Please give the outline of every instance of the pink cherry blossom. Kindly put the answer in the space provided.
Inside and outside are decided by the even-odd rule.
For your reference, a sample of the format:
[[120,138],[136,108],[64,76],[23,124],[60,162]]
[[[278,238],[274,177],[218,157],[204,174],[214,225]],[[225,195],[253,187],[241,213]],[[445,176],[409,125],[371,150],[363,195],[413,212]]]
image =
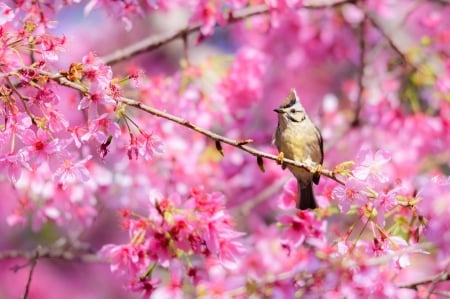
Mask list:
[[21,139],[26,146],[24,149],[26,156],[28,156],[33,164],[33,165],[37,165],[47,160],[51,157],[58,154],[67,147],[70,142],[66,140],[54,139],[52,141],[50,135],[46,132],[42,130],[35,132],[27,128],[21,135]]
[[349,212],[351,205],[356,205],[360,206],[367,203],[367,186],[362,182],[354,178],[349,178],[347,181],[345,186],[337,186],[334,190],[332,195],[338,202],[342,212]]
[[385,151],[380,150],[375,153],[371,153],[370,149],[365,149],[360,152],[356,158],[357,165],[353,171],[355,177],[360,180],[369,180],[375,182],[383,183],[387,182],[389,178],[385,174],[386,170],[383,169],[383,166],[387,164],[391,158],[389,153]]
[[283,188],[283,192],[280,197],[279,200],[279,207],[286,210],[287,209],[291,209],[295,207],[298,200],[298,190],[297,181],[294,177],[285,184]]
[[230,112],[231,116],[238,118],[242,118],[245,111],[254,104],[258,103],[262,96],[262,78],[268,62],[268,58],[261,52],[253,48],[244,48],[236,55],[236,60],[233,64],[226,77],[222,79],[218,86],[219,92],[217,96],[223,97],[223,104],[227,106]]
[[75,163],[69,159],[64,159],[59,168],[55,171],[53,175],[54,179],[60,183],[64,186],[67,184],[73,183],[77,181],[86,182],[90,177],[88,169],[86,167],[86,163],[91,159],[91,155],[82,160],[75,162]]
[[150,160],[152,159],[154,155],[159,155],[163,153],[163,143],[159,137],[154,134],[142,131],[139,133],[141,133],[137,138],[137,146],[139,154],[144,157],[145,160]]
[[4,3],[0,3],[0,25],[2,25],[13,20],[15,16],[14,12],[9,6]]
[[[108,136],[117,137],[120,133],[120,129],[117,123],[111,119],[109,114],[105,113],[100,115],[91,121],[89,123],[88,131],[81,135],[78,140],[85,142],[90,141],[93,137],[98,143],[103,143],[107,140]],[[77,129],[77,131],[81,129]]]
[[326,229],[326,222],[316,220],[314,215],[309,211],[299,211],[294,215],[284,215],[280,216],[279,220],[282,225],[286,227],[283,236],[284,239],[295,247],[299,247],[304,243],[311,243],[315,244],[318,242],[323,241],[325,229]]

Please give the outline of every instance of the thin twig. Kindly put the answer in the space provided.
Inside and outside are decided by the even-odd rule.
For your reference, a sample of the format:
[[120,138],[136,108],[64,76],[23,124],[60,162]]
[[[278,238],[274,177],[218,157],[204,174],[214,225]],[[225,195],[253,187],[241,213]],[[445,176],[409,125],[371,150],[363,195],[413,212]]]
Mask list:
[[[106,262],[93,253],[83,252],[77,252],[59,249],[41,248],[39,250],[39,258],[45,258],[58,259],[70,261],[77,260],[75,261],[90,262]],[[0,260],[13,259],[19,258],[26,259],[33,259],[37,252],[33,251],[7,250],[3,250],[5,251],[0,251]]]
[[422,286],[431,283],[437,284],[436,283],[444,281],[448,281],[450,280],[450,276],[448,272],[444,272],[437,275],[420,280],[412,283],[400,285],[397,287],[401,288],[405,288],[417,290],[419,286]]
[[188,67],[190,65],[189,52],[189,38],[187,34],[186,34],[182,36],[183,46],[183,50],[184,58]]
[[[111,54],[105,56],[100,59],[106,64],[112,65],[140,54],[154,50],[162,46],[180,38],[186,38],[191,34],[200,31],[201,24],[197,23],[178,30],[155,36],[148,37],[140,41],[125,48],[117,50]],[[231,23],[236,22],[256,15],[263,14],[268,12],[268,7],[265,5],[259,5],[250,7],[231,13],[226,22]]]
[[[138,101],[122,97],[121,102],[151,114],[155,116],[163,118],[184,126],[204,135],[216,141],[224,143],[240,149],[255,156],[280,162],[280,160],[278,156],[260,151],[245,144],[252,142],[249,140],[236,140],[228,138],[198,126],[185,119],[178,117],[163,111],[161,111]],[[283,163],[288,165],[300,167],[312,173],[318,172],[317,167],[305,162],[300,162],[289,159],[283,159]],[[327,169],[321,169],[320,174],[330,178],[341,184],[345,184],[342,180],[338,178],[335,172]]]
[[[185,119],[157,109],[138,101],[123,97],[121,99],[122,103],[136,108],[158,117],[160,117],[179,124],[204,135],[218,142],[224,143],[240,149],[258,158],[258,157],[284,163],[284,164],[302,168],[312,173],[320,172],[320,174],[334,180],[340,184],[344,185],[345,184],[337,175],[334,171],[323,168],[319,170],[317,165],[312,165],[309,163],[291,160],[291,159],[284,158],[282,162],[278,156],[260,151],[249,146],[247,144],[252,142],[252,139],[237,140],[231,139],[200,127]],[[59,73],[54,74],[41,70],[36,70],[41,74],[55,81],[61,85],[69,87],[78,90],[84,94],[88,93],[87,88],[75,82],[71,82]]]
[[442,281],[446,281],[450,280],[450,277],[448,272],[447,271],[443,271],[443,272],[436,276],[434,280],[431,283],[429,287],[428,292],[426,298],[429,299],[434,292],[435,289],[438,283]]
[[450,298],[450,291],[438,290],[434,290],[433,294],[434,294],[445,297]]
[[[180,38],[186,38],[191,34],[199,32],[201,28],[201,24],[198,23],[190,25],[178,30],[161,34],[156,36],[150,36],[136,43],[122,49],[119,49],[101,58],[104,63],[109,65],[113,65],[124,60],[131,58],[140,54],[154,50]],[[258,5],[244,8],[240,10],[232,12],[225,18],[227,23],[232,23],[244,20],[253,16],[265,14],[269,13],[270,9],[265,5]],[[330,3],[325,3],[319,4],[312,2],[303,6],[306,9],[320,9],[337,7],[346,3],[351,3],[355,0],[343,0]]]
[[35,125],[37,124],[35,118],[29,109],[26,102],[30,100],[29,99],[22,95],[19,90],[18,90],[14,84],[12,84],[11,79],[7,76],[6,75],[6,80],[13,91],[15,93],[16,93],[20,100],[23,106],[26,113],[30,118],[33,124]]
[[406,65],[411,67],[414,71],[418,71],[419,67],[414,64],[407,56],[398,46],[394,41],[392,37],[387,33],[383,26],[379,24],[375,17],[369,12],[368,11],[364,11],[367,18],[383,37],[386,41],[391,49],[395,52]]
[[28,298],[29,290],[31,284],[33,273],[37,263],[37,261],[39,257],[39,248],[37,248],[35,252],[34,256],[31,260],[31,265],[30,270],[25,288],[23,299],[27,299]]
[[354,118],[351,124],[352,127],[357,127],[360,123],[360,114],[362,107],[363,96],[364,88],[364,73],[366,66],[365,55],[366,57],[366,42],[365,35],[366,29],[367,17],[366,14],[361,22],[359,28],[359,53],[358,86],[358,92],[356,100],[356,106],[354,112]]
[[[434,244],[430,242],[422,242],[424,243],[416,244],[412,245],[385,255],[368,259],[365,264],[368,266],[373,266],[383,264],[391,260],[395,257],[399,257],[403,255],[413,254],[420,253],[424,253],[435,248]],[[403,287],[407,287],[405,286],[400,286]]]

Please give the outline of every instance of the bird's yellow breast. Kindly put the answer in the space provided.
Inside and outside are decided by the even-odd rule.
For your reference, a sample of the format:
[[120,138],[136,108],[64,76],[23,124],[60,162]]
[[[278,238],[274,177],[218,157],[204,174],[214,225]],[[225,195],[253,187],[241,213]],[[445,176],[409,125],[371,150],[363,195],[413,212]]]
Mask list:
[[[313,123],[308,119],[299,124],[286,126],[280,129],[275,135],[275,144],[280,152],[283,152],[285,158],[291,159],[297,161],[302,162],[309,159],[316,163],[321,163],[322,158],[321,154],[320,143],[316,134],[316,129]],[[300,182],[304,186],[310,183],[313,175],[304,169],[296,167],[288,166],[289,169]]]

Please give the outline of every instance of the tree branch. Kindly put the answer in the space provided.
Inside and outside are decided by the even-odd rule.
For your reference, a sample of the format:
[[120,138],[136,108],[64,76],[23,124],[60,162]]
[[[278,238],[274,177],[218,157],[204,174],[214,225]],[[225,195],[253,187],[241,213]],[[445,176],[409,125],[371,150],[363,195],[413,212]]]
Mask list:
[[[263,152],[246,145],[252,142],[252,139],[242,140],[236,140],[225,137],[196,125],[184,119],[154,108],[132,99],[122,98],[121,102],[151,114],[171,121],[191,129],[208,137],[218,142],[226,143],[227,144],[240,149],[256,157],[264,158],[276,161],[281,162],[278,156]],[[318,167],[312,165],[304,162],[300,162],[289,159],[283,159],[283,163],[288,165],[300,167],[312,173],[320,172],[323,175],[334,180],[341,184],[345,184],[342,180],[338,178],[334,171],[323,169],[319,170]]]
[[[162,46],[180,38],[187,38],[188,35],[200,31],[201,25],[202,24],[198,23],[197,24],[189,25],[184,28],[155,36],[150,36],[140,41],[125,48],[117,50],[114,52],[101,58],[104,63],[107,64],[112,65],[140,54],[154,50]],[[253,16],[267,13],[269,10],[266,5],[259,5],[245,8],[239,11],[231,13],[227,19],[227,23],[233,23]]]
[[[178,30],[161,34],[156,36],[150,36],[136,43],[122,49],[119,49],[112,53],[102,57],[101,58],[104,63],[109,65],[113,65],[124,60],[131,58],[140,54],[154,50],[160,47],[180,38],[187,38],[191,33],[199,32],[202,24],[198,23],[190,25]],[[232,12],[225,18],[227,23],[233,23],[244,20],[253,16],[270,13],[270,9],[265,5],[258,5],[244,8],[240,10]],[[346,3],[351,3],[355,0],[342,0],[331,3],[324,3],[318,4],[312,1],[309,3],[304,5],[303,8],[308,9],[320,9],[337,7]]]
[[[132,99],[122,97],[121,100],[122,103],[136,108],[158,117],[177,123],[188,128],[206,136],[220,143],[224,143],[240,149],[254,156],[258,159],[264,158],[284,163],[285,164],[302,168],[312,173],[320,172],[320,174],[334,180],[340,184],[344,185],[345,183],[336,175],[338,174],[331,170],[324,169],[316,165],[312,165],[309,163],[296,161],[289,159],[284,159],[281,162],[278,156],[260,151],[249,146],[247,144],[254,142],[250,139],[238,140],[231,139],[218,134],[206,129],[200,127],[187,120],[157,109]],[[59,73],[54,74],[41,70],[36,70],[42,75],[47,77],[50,79],[55,81],[61,85],[75,89],[85,94],[88,92],[85,87],[77,83],[70,81]]]
[[30,270],[25,288],[23,299],[27,299],[28,298],[29,290],[31,284],[33,273],[37,263],[38,258],[40,257],[38,248],[36,250],[34,256],[31,261],[31,265]]
[[416,72],[420,71],[420,68],[408,58],[408,57],[399,47],[395,42],[391,36],[387,33],[385,29],[371,13],[366,10],[364,10],[366,17],[370,22],[378,31],[386,41],[391,49],[397,54],[405,65],[409,66],[412,70]]
[[392,38],[378,22],[374,16],[370,13],[366,11],[364,11],[367,18],[383,37],[386,41],[391,49],[399,56],[404,63],[410,66],[415,70],[417,70],[417,67],[408,60],[408,58],[402,50],[397,46]]
[[407,284],[399,285],[399,288],[405,288],[417,290],[419,286],[421,286],[427,284],[436,284],[439,282],[445,281],[449,281],[450,280],[450,276],[448,272],[444,270],[444,272],[438,274],[434,276],[426,278],[422,280]]
[[360,113],[362,108],[362,104],[364,88],[364,73],[366,66],[366,44],[365,35],[366,31],[367,15],[364,15],[364,19],[362,20],[358,29],[359,41],[359,53],[358,86],[358,92],[356,102],[356,106],[354,112],[354,116],[353,120],[351,124],[352,127],[357,127],[360,123]]
[[78,252],[69,250],[65,250],[58,248],[39,248],[39,249],[32,251],[10,250],[0,251],[0,260],[13,259],[19,258],[31,260],[36,259],[36,254],[40,258],[48,258],[65,260],[70,261],[74,261],[74,260],[86,262],[105,262],[101,259],[94,253],[82,252]]

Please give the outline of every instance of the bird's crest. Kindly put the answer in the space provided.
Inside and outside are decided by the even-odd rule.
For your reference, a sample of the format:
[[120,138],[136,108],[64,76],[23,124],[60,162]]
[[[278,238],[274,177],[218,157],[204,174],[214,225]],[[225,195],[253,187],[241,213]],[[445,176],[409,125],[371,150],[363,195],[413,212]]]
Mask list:
[[293,87],[290,91],[289,95],[285,98],[285,100],[281,103],[280,108],[287,108],[292,106],[297,102],[299,102],[299,99],[296,92],[294,88]]

